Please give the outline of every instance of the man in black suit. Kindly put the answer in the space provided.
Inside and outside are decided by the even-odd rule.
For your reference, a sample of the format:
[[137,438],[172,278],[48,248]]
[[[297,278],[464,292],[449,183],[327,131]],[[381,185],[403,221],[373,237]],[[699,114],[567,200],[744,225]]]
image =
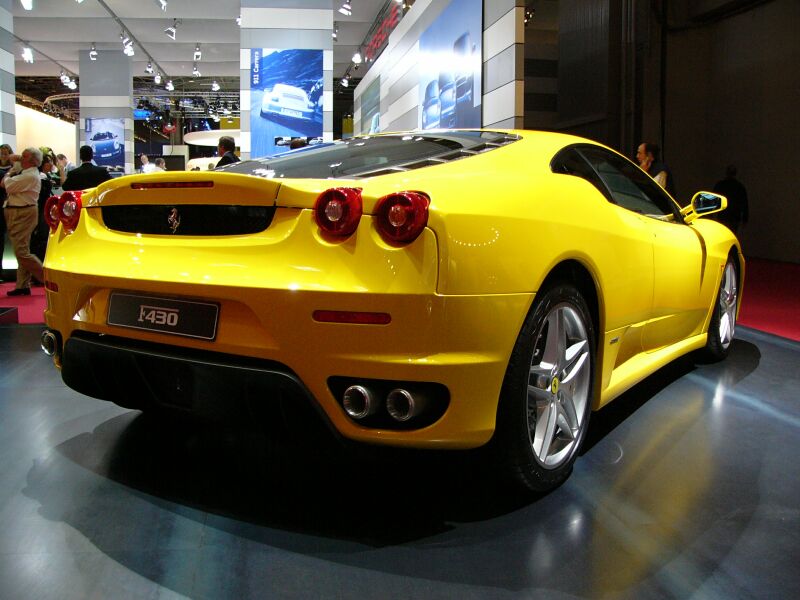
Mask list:
[[237,162],[241,159],[235,155],[235,141],[233,137],[229,136],[223,136],[219,138],[218,147],[218,153],[221,157],[216,166],[218,167]]
[[82,165],[69,172],[62,186],[63,191],[76,190],[82,190],[95,187],[111,178],[106,168],[93,165],[91,161],[93,157],[93,150],[89,145],[84,145],[79,149],[79,154]]

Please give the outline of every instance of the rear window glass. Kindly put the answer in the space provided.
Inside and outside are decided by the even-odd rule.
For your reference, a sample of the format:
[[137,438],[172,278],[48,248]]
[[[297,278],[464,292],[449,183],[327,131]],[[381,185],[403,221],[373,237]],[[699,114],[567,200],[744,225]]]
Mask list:
[[498,132],[465,131],[461,132],[428,132],[405,135],[388,135],[360,137],[338,142],[303,148],[289,153],[236,163],[222,168],[225,172],[241,173],[273,178],[352,178],[373,176],[439,164],[490,150],[517,140],[518,136]]

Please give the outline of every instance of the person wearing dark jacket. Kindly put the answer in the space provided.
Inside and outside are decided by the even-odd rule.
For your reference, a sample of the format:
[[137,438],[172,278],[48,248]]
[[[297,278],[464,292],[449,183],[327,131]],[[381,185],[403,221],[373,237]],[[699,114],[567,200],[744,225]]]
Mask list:
[[221,157],[216,166],[218,167],[234,163],[240,160],[234,153],[235,149],[235,141],[233,137],[229,136],[223,136],[219,138],[218,147],[218,152]]
[[674,198],[676,198],[676,193],[674,179],[671,171],[667,165],[660,160],[660,147],[654,143],[642,142],[638,147],[636,157],[638,163],[641,169],[649,175]]
[[61,188],[65,191],[82,190],[95,187],[112,178],[104,167],[96,166],[92,164],[93,154],[93,149],[87,145],[83,145],[79,151],[79,155],[82,162],[81,166],[76,168],[69,172]]
[[736,235],[740,234],[742,225],[747,224],[749,216],[748,197],[746,188],[737,178],[737,168],[733,164],[726,167],[726,175],[725,179],[718,181],[713,188],[713,192],[726,196],[728,201],[727,209],[712,216],[731,229]]

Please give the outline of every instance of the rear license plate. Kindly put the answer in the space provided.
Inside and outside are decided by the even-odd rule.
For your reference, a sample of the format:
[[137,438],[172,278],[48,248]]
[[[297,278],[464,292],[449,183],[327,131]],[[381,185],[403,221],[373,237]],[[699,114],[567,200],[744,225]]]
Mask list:
[[289,109],[283,108],[282,110],[281,108],[281,113],[285,115],[298,118],[302,116],[302,114],[300,111]]
[[214,341],[216,334],[219,309],[218,304],[120,293],[111,293],[107,323],[113,325]]

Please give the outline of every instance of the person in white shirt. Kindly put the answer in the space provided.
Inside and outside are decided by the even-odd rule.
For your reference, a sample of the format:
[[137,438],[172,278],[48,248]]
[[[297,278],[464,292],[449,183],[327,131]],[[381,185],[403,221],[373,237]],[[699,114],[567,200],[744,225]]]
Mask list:
[[21,156],[13,155],[9,159],[15,164],[3,178],[0,184],[7,191],[7,197],[4,203],[4,216],[7,224],[8,232],[14,250],[18,265],[15,289],[7,292],[8,296],[30,295],[31,276],[43,283],[44,279],[42,262],[30,250],[31,235],[38,222],[38,211],[37,207],[41,186],[39,167],[43,158],[41,150],[35,147],[29,147],[22,152]]
[[164,158],[155,158],[153,171],[166,171],[166,166]]
[[142,163],[141,172],[144,173],[150,173],[156,170],[156,165],[149,162],[149,157],[145,154],[141,154],[141,165]]

